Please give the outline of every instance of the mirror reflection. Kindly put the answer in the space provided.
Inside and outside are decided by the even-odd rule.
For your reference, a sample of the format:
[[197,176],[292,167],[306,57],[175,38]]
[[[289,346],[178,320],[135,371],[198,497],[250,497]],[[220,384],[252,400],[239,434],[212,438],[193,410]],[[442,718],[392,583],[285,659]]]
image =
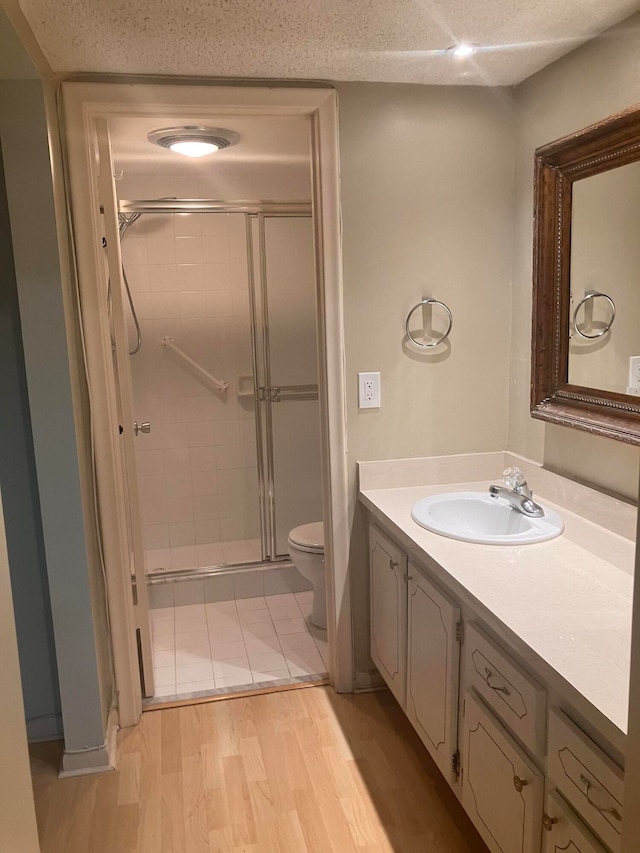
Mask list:
[[[571,234],[569,345],[568,379],[570,384],[601,390],[640,395],[640,163],[631,163],[573,182],[573,194]],[[638,369],[634,371],[633,357],[638,357]]]

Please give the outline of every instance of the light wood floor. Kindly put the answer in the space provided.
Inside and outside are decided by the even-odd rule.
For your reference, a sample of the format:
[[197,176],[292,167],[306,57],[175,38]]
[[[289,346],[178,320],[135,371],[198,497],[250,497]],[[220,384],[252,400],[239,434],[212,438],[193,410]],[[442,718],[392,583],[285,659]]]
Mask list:
[[390,694],[336,695],[328,686],[144,713],[140,726],[119,732],[119,770],[114,773],[58,780],[51,764],[59,758],[50,744],[32,747],[35,798],[43,853],[125,853],[132,850],[159,853],[439,853],[486,853],[486,849]]

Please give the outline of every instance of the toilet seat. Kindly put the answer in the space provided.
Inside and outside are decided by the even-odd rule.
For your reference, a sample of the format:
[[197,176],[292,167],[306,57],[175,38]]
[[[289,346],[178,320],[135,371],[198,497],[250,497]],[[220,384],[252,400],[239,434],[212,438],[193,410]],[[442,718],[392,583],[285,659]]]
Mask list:
[[316,522],[298,526],[290,531],[288,539],[289,544],[302,551],[310,553],[324,553],[324,526],[322,522]]

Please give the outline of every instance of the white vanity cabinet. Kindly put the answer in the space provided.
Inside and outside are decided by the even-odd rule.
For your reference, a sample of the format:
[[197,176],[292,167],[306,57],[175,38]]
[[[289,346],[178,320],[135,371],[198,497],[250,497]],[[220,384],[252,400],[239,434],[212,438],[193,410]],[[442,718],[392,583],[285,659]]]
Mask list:
[[427,580],[413,564],[409,564],[408,599],[407,703],[406,712],[415,729],[442,773],[451,785],[455,781],[457,766],[456,754],[457,743],[459,665],[459,644],[461,625],[461,614],[459,606]]
[[552,782],[583,819],[608,846],[615,853],[620,849],[624,804],[624,779],[622,771],[559,709],[551,708],[549,715],[548,774]]
[[370,622],[371,656],[379,671],[401,706],[405,709],[407,628],[407,556],[375,526],[371,525],[369,531],[370,597]]
[[477,624],[471,622],[466,625],[464,650],[466,683],[473,687],[483,700],[506,725],[509,730],[535,755],[543,756],[545,751],[546,719],[546,691],[507,654],[483,632]]
[[562,701],[562,694],[547,695],[550,688],[530,660],[517,659],[498,638],[501,631],[466,601],[463,608],[440,575],[432,580],[432,571],[409,561],[401,548],[374,524],[370,524],[371,656],[427,749],[492,853],[615,853],[619,852],[623,807],[623,773],[597,745],[561,709],[549,707],[550,701]]
[[506,731],[469,691],[464,697],[464,716],[462,753],[464,778],[462,800],[464,808],[492,853],[540,853],[544,777]]
[[605,849],[567,805],[556,791],[551,791],[547,798],[543,823],[544,828],[542,853],[561,853],[561,851],[572,853],[606,853]]

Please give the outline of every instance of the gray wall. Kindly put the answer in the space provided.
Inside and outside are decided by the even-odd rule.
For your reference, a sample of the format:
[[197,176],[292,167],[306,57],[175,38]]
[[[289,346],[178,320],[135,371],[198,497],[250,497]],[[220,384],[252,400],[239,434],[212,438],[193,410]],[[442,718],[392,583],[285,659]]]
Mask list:
[[[41,539],[35,533],[30,554],[39,541],[38,558],[32,560],[30,570],[42,579],[43,553],[48,577],[60,701],[49,705],[54,713],[61,709],[66,750],[82,751],[104,744],[107,712],[112,695],[103,582],[96,552],[90,500],[83,506],[79,465],[90,471],[86,439],[79,457],[70,370],[78,371],[67,341],[67,323],[73,324],[73,304],[65,305],[57,237],[45,94],[50,97],[52,82],[16,78],[0,80],[0,126],[24,362],[22,377],[18,361],[14,369],[13,404],[23,422],[30,415],[33,446],[22,443],[22,464],[29,472],[30,504],[15,512],[12,523],[23,547],[32,530],[41,527]],[[27,575],[24,558],[15,554],[10,563],[16,601],[23,611],[18,616],[25,697],[44,705],[55,679],[47,601],[34,595],[35,581]],[[0,12],[0,55],[27,57],[2,12]],[[88,420],[82,416],[78,422],[81,437],[88,436]],[[19,338],[13,330],[14,362],[19,356]],[[36,666],[33,640],[42,631]],[[16,308],[14,296],[12,316],[15,328]],[[15,478],[14,459],[8,468]],[[5,77],[12,76],[3,65]],[[40,730],[37,735],[54,734]],[[37,497],[33,492],[37,478]]]
[[[55,225],[47,130],[41,82],[28,80],[0,82],[0,126],[22,329],[24,354],[45,551],[49,581],[66,748],[74,750],[104,742],[103,686],[98,669],[92,600],[82,506],[65,325]],[[34,622],[37,614],[30,614],[29,620]],[[22,670],[30,673],[29,663]]]
[[0,423],[0,485],[5,496],[3,504],[19,652],[25,711],[30,737],[62,735],[62,730],[57,672],[38,492],[26,382],[12,243],[6,195],[3,164],[0,160],[0,267],[2,274],[0,289],[0,398],[3,402]]

